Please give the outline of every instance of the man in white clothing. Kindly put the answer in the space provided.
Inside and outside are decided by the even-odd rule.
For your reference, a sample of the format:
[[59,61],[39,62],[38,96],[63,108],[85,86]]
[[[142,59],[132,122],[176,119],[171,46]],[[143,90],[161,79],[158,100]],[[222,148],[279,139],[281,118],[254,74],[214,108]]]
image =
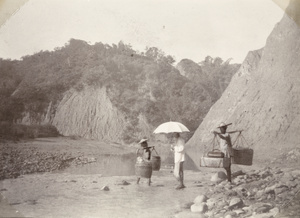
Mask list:
[[180,185],[175,189],[181,189],[185,188],[183,181],[183,164],[185,160],[185,142],[183,138],[182,137],[181,138],[179,133],[175,133],[175,145],[171,145],[171,149],[174,153],[174,175],[176,178],[180,183]]

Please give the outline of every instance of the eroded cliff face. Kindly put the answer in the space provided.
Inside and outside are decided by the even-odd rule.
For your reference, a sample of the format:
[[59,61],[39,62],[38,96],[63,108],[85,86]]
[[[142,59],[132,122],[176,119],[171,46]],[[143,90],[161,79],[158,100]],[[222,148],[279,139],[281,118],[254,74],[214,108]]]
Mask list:
[[204,146],[210,146],[213,136],[210,131],[216,128],[221,122],[232,123],[228,130],[240,129],[244,130],[243,134],[247,141],[250,147],[254,148],[254,159],[267,159],[275,156],[292,148],[300,147],[300,137],[299,133],[300,121],[300,57],[300,30],[298,25],[285,14],[281,21],[277,24],[267,40],[266,45],[263,50],[250,52],[237,73],[233,77],[231,82],[221,97],[213,106],[193,136],[187,144],[187,152],[198,167],[200,158],[206,150]]
[[121,142],[122,135],[126,122],[124,117],[112,104],[106,93],[106,89],[102,88],[94,89],[96,88],[87,87],[82,91],[80,92],[73,90],[68,91],[58,106],[54,117],[52,123],[63,136],[70,136],[74,135],[89,139],[98,139],[119,142]]

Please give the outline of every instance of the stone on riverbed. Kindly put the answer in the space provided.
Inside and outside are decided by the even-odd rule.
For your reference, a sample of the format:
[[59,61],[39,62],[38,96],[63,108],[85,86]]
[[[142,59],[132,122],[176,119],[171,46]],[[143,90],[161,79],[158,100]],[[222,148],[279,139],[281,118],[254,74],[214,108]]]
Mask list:
[[217,201],[218,203],[218,200],[214,198],[209,198],[211,199],[208,199],[206,203],[209,209],[210,210],[214,208],[216,204]]
[[214,182],[220,182],[227,179],[227,175],[222,171],[220,171],[218,172],[211,177],[211,181]]
[[209,198],[205,195],[200,195],[196,197],[194,201],[195,204],[199,204],[207,201],[208,199]]
[[103,191],[109,191],[110,190],[108,186],[104,186],[100,189]]
[[121,180],[123,181],[116,183],[116,185],[124,185],[122,186],[130,185],[130,183],[125,180]]
[[206,203],[202,202],[204,203],[194,204],[191,206],[191,211],[193,212],[204,213],[208,211],[208,205],[207,207]]
[[230,210],[236,208],[242,208],[244,205],[243,201],[241,200],[243,199],[238,198],[235,198],[231,199],[231,200],[229,204],[229,208]]

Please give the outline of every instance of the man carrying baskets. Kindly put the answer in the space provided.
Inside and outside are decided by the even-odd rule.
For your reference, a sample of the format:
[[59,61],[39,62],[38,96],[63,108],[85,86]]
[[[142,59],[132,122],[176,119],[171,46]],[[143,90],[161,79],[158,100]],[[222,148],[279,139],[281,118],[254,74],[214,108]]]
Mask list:
[[[148,146],[147,140],[146,138],[142,138],[139,143],[141,146],[143,150],[142,154],[140,154],[140,149],[137,149],[136,153],[137,155],[136,171],[137,175],[137,184],[139,184],[140,178],[143,177],[148,178],[148,185],[152,184],[151,183],[152,168],[151,157],[151,148],[153,151],[154,147],[152,146],[153,147]],[[138,167],[140,168],[137,168]]]
[[[227,128],[227,126],[231,125],[231,123],[229,124],[225,124],[223,121],[219,126],[218,128],[220,129],[220,133],[215,131],[213,131],[214,134],[219,136],[220,140],[220,151],[224,153],[224,157],[227,158],[231,158],[233,155],[232,144],[231,139],[229,132],[226,132]],[[231,181],[231,161],[229,161],[229,166],[224,167],[227,173],[227,178],[230,183]],[[230,132],[230,133],[234,133],[235,132]]]

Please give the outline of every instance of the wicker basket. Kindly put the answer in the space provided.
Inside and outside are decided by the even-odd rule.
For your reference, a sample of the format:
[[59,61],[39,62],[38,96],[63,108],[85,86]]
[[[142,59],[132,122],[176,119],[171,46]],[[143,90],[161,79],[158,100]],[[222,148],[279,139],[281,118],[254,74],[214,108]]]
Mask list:
[[228,167],[230,164],[230,158],[225,158],[227,157],[222,158],[218,158],[203,156],[205,157],[201,157],[200,162],[200,166],[202,167],[217,168],[221,168]]
[[161,166],[161,160],[160,156],[152,156],[151,158],[152,166],[152,170],[155,171],[159,171]]
[[151,178],[152,174],[152,162],[144,161],[139,163],[137,162],[135,165],[135,173],[137,177],[150,178]]
[[233,156],[231,162],[232,164],[243,165],[251,166],[252,165],[253,157],[253,149],[247,148],[233,148]]

